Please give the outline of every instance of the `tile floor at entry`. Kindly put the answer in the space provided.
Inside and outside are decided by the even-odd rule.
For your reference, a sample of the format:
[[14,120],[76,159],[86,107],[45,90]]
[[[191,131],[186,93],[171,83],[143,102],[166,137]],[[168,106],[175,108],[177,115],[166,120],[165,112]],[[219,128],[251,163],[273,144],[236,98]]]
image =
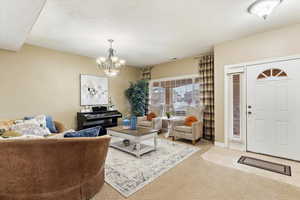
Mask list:
[[[206,152],[201,156],[206,160],[213,162],[213,163],[232,168],[246,172],[251,173],[278,181],[290,184],[296,186],[300,187],[300,163],[298,162],[282,159],[248,152],[243,152],[235,150],[231,150],[219,147],[212,147]],[[292,166],[291,167],[292,176],[288,176],[277,173],[272,172],[257,168],[237,163],[238,159],[243,155],[276,163]]]
[[[130,200],[211,200],[288,200],[299,200],[300,194],[300,188],[295,186],[246,172],[229,167],[222,166],[203,159],[201,155],[213,147],[213,145],[207,142],[198,142],[197,145],[201,146],[201,150],[160,177],[127,199]],[[101,192],[96,195],[95,200],[126,200],[120,194],[107,184],[105,184]]]

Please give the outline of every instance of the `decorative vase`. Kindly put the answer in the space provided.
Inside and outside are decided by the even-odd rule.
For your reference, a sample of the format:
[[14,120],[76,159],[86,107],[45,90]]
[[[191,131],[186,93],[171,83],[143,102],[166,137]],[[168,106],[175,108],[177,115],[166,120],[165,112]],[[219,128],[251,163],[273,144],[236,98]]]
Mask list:
[[137,129],[137,117],[136,116],[132,116],[130,122],[130,129],[135,130]]
[[130,129],[131,127],[131,123],[129,119],[124,119],[123,122],[123,129]]

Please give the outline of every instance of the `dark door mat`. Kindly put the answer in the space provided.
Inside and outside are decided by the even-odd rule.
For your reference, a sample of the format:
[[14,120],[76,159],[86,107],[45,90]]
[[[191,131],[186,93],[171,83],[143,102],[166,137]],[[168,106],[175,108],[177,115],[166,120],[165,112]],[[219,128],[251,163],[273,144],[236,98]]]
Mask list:
[[277,173],[282,174],[287,176],[291,176],[291,167],[287,165],[280,164],[267,161],[254,158],[245,156],[241,156],[241,157],[238,161],[238,163],[254,167],[266,170]]

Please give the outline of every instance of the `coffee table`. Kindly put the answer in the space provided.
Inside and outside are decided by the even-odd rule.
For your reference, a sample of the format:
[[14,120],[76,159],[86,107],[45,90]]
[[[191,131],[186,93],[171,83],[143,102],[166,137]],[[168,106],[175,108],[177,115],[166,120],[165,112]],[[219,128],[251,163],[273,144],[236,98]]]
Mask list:
[[[117,149],[128,153],[134,155],[139,158],[144,154],[149,152],[151,151],[155,151],[157,147],[157,140],[158,130],[151,129],[142,127],[137,127],[137,130],[123,129],[121,125],[117,127],[109,128],[107,130],[108,135],[112,136],[113,137],[117,137],[123,139],[127,139],[130,141],[130,145],[128,146],[125,145],[122,140],[120,141],[112,142],[111,141],[110,146]],[[151,140],[149,139],[153,139],[153,145],[143,143],[143,141],[147,140]]]

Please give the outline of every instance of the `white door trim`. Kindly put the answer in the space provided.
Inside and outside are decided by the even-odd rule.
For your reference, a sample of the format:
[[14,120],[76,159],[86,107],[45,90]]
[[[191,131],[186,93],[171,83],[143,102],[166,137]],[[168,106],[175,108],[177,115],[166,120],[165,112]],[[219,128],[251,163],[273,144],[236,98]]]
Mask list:
[[[229,78],[231,74],[238,73],[243,73],[243,90],[242,94],[243,96],[242,107],[244,111],[247,105],[246,98],[247,100],[247,89],[246,80],[247,76],[246,71],[247,73],[247,68],[255,65],[264,64],[283,61],[293,60],[300,59],[300,55],[292,55],[294,56],[279,57],[264,59],[262,60],[237,64],[225,65],[224,68],[224,147],[228,148],[232,148],[237,149],[237,145],[240,150],[246,151],[247,149],[247,142],[246,140],[247,136],[247,132],[246,128],[247,124],[246,114],[245,112],[243,116],[242,114],[241,123],[244,124],[244,128],[241,129],[241,137],[245,138],[245,142],[235,143],[234,141],[230,141],[230,137],[229,137],[231,130],[228,129],[230,128],[229,123],[230,123],[229,118],[230,111],[229,110],[229,105],[230,105],[228,100],[229,98]],[[231,146],[230,143],[234,143]]]
[[241,67],[239,66],[244,66],[248,67],[254,65],[269,63],[282,61],[286,61],[291,60],[300,59],[300,53],[299,55],[295,55],[282,57],[276,57],[264,59],[256,61],[249,62],[245,62],[236,64],[232,64],[226,65],[224,66],[225,70],[223,71],[230,70],[232,68]]
[[[225,147],[229,147],[233,149],[246,150],[246,146],[242,144],[244,144],[246,140],[245,134],[244,134],[246,130],[246,117],[245,112],[246,98],[246,70],[245,66],[239,65],[235,65],[230,68],[226,69],[224,73],[224,105],[224,141]],[[241,84],[241,130],[241,135],[240,139],[235,139],[231,138],[232,132],[232,130],[230,130],[232,127],[231,123],[230,110],[231,109],[229,100],[230,98],[229,96],[231,89],[232,84],[228,82],[231,80],[231,75],[233,75],[234,74],[241,74],[241,79],[242,77]]]

